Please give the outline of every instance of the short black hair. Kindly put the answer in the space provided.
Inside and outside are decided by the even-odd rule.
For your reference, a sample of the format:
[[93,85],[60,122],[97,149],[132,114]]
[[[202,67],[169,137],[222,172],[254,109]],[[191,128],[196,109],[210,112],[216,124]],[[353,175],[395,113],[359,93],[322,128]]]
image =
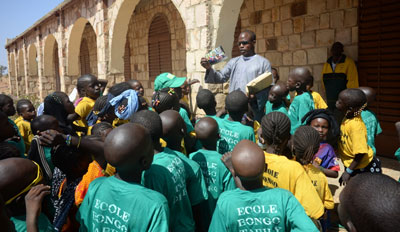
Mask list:
[[113,128],[111,124],[107,122],[99,122],[101,123],[97,123],[93,125],[91,132],[91,134],[97,136],[101,136],[103,132],[104,131],[108,129],[112,129]]
[[130,122],[139,124],[146,128],[150,133],[153,143],[159,143],[160,138],[161,138],[163,133],[162,122],[160,117],[156,112],[148,110],[143,110],[133,114],[130,119]]
[[318,132],[313,127],[309,126],[300,126],[295,132],[293,136],[293,146],[294,152],[296,156],[296,160],[300,162],[302,165],[306,165],[310,163],[311,162],[313,157],[317,152],[319,149],[320,141],[320,137]]
[[230,115],[232,114],[234,115],[243,114],[248,111],[248,99],[246,95],[241,91],[239,90],[235,90],[228,94],[225,100],[225,105],[226,109]]
[[179,111],[180,106],[179,104],[179,100],[178,96],[173,89],[169,88],[165,88],[155,92],[152,98],[152,106],[156,111],[157,113],[161,113],[167,110],[173,109],[174,110]]
[[256,35],[253,31],[249,30],[245,30],[242,32],[240,33],[248,33],[250,35],[250,39],[253,41],[256,40]]
[[109,93],[113,95],[113,96],[117,96],[121,94],[122,93],[127,90],[132,89],[130,85],[126,82],[120,82],[122,83],[118,83],[114,85],[109,89]]
[[90,82],[93,78],[97,79],[98,78],[91,74],[85,74],[81,76],[80,76],[77,81],[77,88],[78,92],[82,91]]
[[196,97],[196,101],[199,108],[202,109],[215,109],[216,105],[216,102],[214,94],[209,90],[207,89],[201,89],[198,93]]
[[[274,145],[278,148],[279,146],[290,138],[291,123],[289,118],[284,113],[278,112],[272,112],[262,117],[261,123],[262,133],[262,138],[265,140],[268,145]],[[284,151],[279,151],[282,152]]]
[[31,101],[30,101],[27,99],[22,99],[18,101],[16,105],[17,113],[20,114],[22,112],[23,108],[29,105],[30,104],[32,104]]
[[342,91],[344,95],[345,95],[347,99],[346,106],[348,107],[359,108],[363,106],[367,103],[367,99],[366,96],[363,91],[357,88],[350,88]]
[[340,205],[348,214],[352,223],[358,231],[369,232],[373,232],[377,231],[381,232],[398,231],[400,227],[400,220],[398,220],[400,213],[400,199],[399,195],[400,191],[400,183],[388,176],[383,174],[369,173],[362,173],[351,178],[349,182],[343,190],[340,196]]
[[10,99],[12,102],[12,98],[9,96],[4,94],[0,94],[0,111],[1,109],[1,108],[5,106]]
[[50,115],[40,115],[32,120],[30,124],[32,133],[35,135],[37,134],[37,131],[42,132],[51,129],[52,123],[51,125],[51,120],[48,119],[52,119],[57,120],[56,118]]
[[18,148],[13,144],[6,142],[0,142],[0,160],[1,160],[14,157],[20,157],[20,152]]

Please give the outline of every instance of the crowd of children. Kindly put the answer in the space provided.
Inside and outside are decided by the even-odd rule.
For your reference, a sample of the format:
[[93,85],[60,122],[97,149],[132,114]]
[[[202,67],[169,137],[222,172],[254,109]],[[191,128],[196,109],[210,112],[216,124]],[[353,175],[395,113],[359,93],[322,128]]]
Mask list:
[[[368,106],[375,99],[375,91],[371,88],[346,89],[340,93],[336,106],[345,115],[341,122],[329,111],[322,97],[312,89],[314,78],[307,68],[295,68],[290,72],[287,83],[280,81],[276,69],[274,84],[268,88],[268,100],[265,105],[265,114],[259,122],[253,118],[248,97],[239,90],[230,92],[226,97],[224,110],[217,112],[215,96],[210,90],[200,89],[196,97],[197,107],[205,112],[205,117],[196,118],[187,103],[187,98],[192,82],[169,73],[161,73],[155,80],[153,97],[150,101],[144,97],[144,89],[139,81],[133,80],[115,84],[105,91],[107,83],[92,75],[83,75],[77,81],[78,100],[73,104],[65,93],[55,91],[44,98],[42,113],[37,115],[33,103],[26,99],[19,100],[15,108],[12,97],[0,93],[0,223],[4,231],[216,231],[329,231],[331,211],[336,207],[326,178],[339,178],[339,157],[345,169],[339,181],[346,186],[340,196],[339,215],[342,224],[350,231],[394,231],[400,228],[395,216],[400,216],[399,201],[400,183],[382,174],[380,162],[376,155],[375,136],[382,132],[377,118]],[[289,92],[296,92],[291,102]],[[17,111],[18,118],[11,120]],[[400,148],[396,155],[400,159]],[[397,127],[400,135],[400,123]]]

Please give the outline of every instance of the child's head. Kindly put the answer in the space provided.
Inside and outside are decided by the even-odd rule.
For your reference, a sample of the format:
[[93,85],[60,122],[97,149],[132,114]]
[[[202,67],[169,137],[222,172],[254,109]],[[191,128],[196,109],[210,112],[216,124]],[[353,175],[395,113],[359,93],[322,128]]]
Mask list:
[[109,94],[113,95],[114,97],[119,95],[125,91],[133,88],[131,86],[129,83],[125,82],[120,82],[122,83],[118,83],[112,86],[109,90]]
[[217,141],[220,139],[219,130],[217,122],[213,118],[209,117],[205,117],[201,119],[195,124],[196,139],[197,138],[202,143],[203,147],[204,147],[209,150],[216,150]]
[[133,90],[137,91],[139,96],[144,96],[144,89],[140,81],[136,80],[128,80],[127,82]]
[[375,99],[376,96],[376,92],[373,88],[365,86],[359,87],[360,90],[362,90],[362,92],[366,95],[367,101],[368,106],[372,104],[372,103]]
[[100,85],[98,80],[97,77],[94,76],[90,74],[85,74],[78,78],[77,83],[77,87],[78,91],[80,94],[80,96],[85,96],[93,99],[97,99],[100,95]]
[[12,116],[14,115],[16,111],[13,103],[13,99],[10,97],[4,94],[0,94],[0,111],[4,112],[7,116]]
[[320,141],[329,141],[334,140],[338,137],[340,132],[339,127],[335,118],[335,117],[331,111],[327,109],[317,109],[309,112],[302,118],[302,123],[306,122],[305,123],[305,124],[310,126],[317,130],[320,136]]
[[367,99],[365,94],[360,89],[354,88],[350,88],[352,89],[346,89],[340,92],[338,99],[336,103],[336,108],[341,111],[344,112],[346,117],[349,118],[355,117],[359,115],[360,115],[361,111],[366,107],[367,103]]
[[350,232],[362,231],[363,232],[387,232],[398,231],[400,227],[400,220],[398,220],[400,215],[400,199],[399,195],[400,191],[400,183],[390,177],[383,174],[363,173],[357,175],[350,179],[350,180],[340,194],[340,203],[338,207],[338,211],[341,224],[345,226]]
[[131,116],[130,121],[132,123],[136,123],[141,125],[146,128],[149,132],[153,142],[154,148],[156,149],[159,147],[155,147],[160,144],[160,138],[162,137],[163,131],[162,122],[160,117],[156,112],[148,110],[144,110],[135,113]]
[[179,111],[180,106],[179,103],[179,99],[177,95],[173,89],[165,88],[155,92],[152,99],[152,106],[156,111],[159,114],[167,110],[174,110]]
[[97,98],[93,108],[93,111],[97,113],[98,119],[103,122],[105,122],[112,123],[113,121],[116,117],[114,110],[114,108],[109,102],[109,100],[111,100],[109,95],[105,95],[98,98]]
[[43,176],[41,171],[39,165],[28,159],[22,158],[9,158],[0,161],[0,193],[7,205],[12,206],[20,206],[24,204],[24,196],[30,189],[32,187],[38,184],[43,183]]
[[117,177],[126,180],[140,182],[141,175],[142,171],[149,168],[153,160],[154,153],[150,134],[146,128],[136,123],[126,123],[112,130],[106,138],[104,145],[104,154],[107,162],[117,168]]
[[273,75],[273,83],[277,83],[278,82],[280,78],[278,72],[279,71],[275,68],[271,68],[271,72]]
[[34,135],[36,135],[40,132],[41,132],[52,129],[57,131],[62,132],[62,131],[59,126],[59,124],[56,118],[50,115],[41,115],[32,120],[31,125],[31,130]]
[[29,121],[30,121],[36,117],[36,113],[35,109],[33,105],[29,100],[25,99],[22,99],[18,101],[16,106],[18,115],[22,116],[23,119]]
[[196,101],[199,108],[203,110],[204,110],[207,115],[213,115],[217,112],[215,112],[216,102],[214,94],[209,90],[207,89],[201,89],[198,93],[196,97]]
[[186,126],[182,118],[178,112],[173,110],[168,110],[161,113],[160,116],[162,122],[163,132],[163,136],[162,138],[167,142],[167,146],[171,148],[174,147],[180,147],[180,146],[182,139],[186,134]]
[[230,117],[235,121],[239,121],[240,122],[243,116],[248,110],[248,99],[246,95],[241,91],[239,90],[235,90],[228,94],[225,100],[225,107],[228,112]]
[[315,154],[318,152],[319,148],[320,140],[320,136],[318,132],[313,128],[310,126],[300,126],[295,132],[293,136],[292,151],[293,152],[295,156],[297,161],[301,163],[302,165],[306,165],[311,163]]
[[68,95],[63,92],[57,91],[48,95],[44,100],[44,114],[53,115],[58,115],[59,113],[63,115],[73,114],[75,112],[75,108],[73,104],[69,99]]
[[94,124],[91,131],[91,134],[97,136],[101,137],[103,141],[104,141],[106,137],[111,131],[113,129],[112,124],[111,124],[107,122],[99,122],[101,123]]
[[16,157],[20,157],[20,152],[18,148],[13,144],[6,142],[0,142],[0,160],[3,160],[9,158]]
[[279,82],[272,86],[269,92],[268,101],[275,105],[278,105],[282,103],[286,97],[288,93],[288,90],[285,84],[281,82]]
[[53,148],[51,158],[52,163],[64,173],[70,180],[74,180],[77,178],[83,176],[87,172],[89,164],[92,162],[91,156],[77,149],[77,148],[64,145]]
[[0,111],[0,129],[1,127],[0,134],[0,142],[12,137],[16,134],[16,132],[13,126],[9,121],[7,115],[3,112]]
[[290,120],[284,113],[278,112],[272,112],[264,116],[263,116],[261,124],[262,133],[261,134],[262,142],[267,144],[267,146],[273,148],[277,154],[282,154],[287,143],[290,138],[290,133],[291,125]]
[[289,76],[287,82],[287,87],[289,90],[290,91],[306,91],[306,87],[308,83],[310,83],[312,76],[310,72],[307,68],[301,67],[300,67],[293,69],[289,74]]
[[263,174],[266,169],[265,158],[263,150],[254,143],[248,140],[242,140],[235,146],[232,152],[232,164],[234,172],[234,176],[239,178],[243,188],[247,190],[255,189],[263,187]]

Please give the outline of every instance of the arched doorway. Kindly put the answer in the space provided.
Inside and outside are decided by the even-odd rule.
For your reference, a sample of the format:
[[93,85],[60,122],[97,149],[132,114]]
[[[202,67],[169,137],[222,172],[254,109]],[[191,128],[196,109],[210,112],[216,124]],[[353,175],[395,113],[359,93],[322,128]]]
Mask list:
[[88,22],[87,22],[84,29],[82,34],[82,38],[80,43],[79,62],[80,71],[80,75],[89,74],[91,74],[97,76],[98,72],[97,65],[97,46],[96,35],[90,23]]
[[169,31],[169,27],[165,16],[160,14],[153,19],[149,29],[148,44],[148,49],[149,71],[149,80],[154,81],[156,77],[161,73],[166,72],[172,72],[171,46],[171,35]]
[[42,79],[43,91],[44,96],[45,96],[53,91],[61,89],[59,61],[58,48],[58,44],[54,36],[50,34],[47,37],[45,41],[44,52],[44,57],[43,61],[44,65],[44,78]]

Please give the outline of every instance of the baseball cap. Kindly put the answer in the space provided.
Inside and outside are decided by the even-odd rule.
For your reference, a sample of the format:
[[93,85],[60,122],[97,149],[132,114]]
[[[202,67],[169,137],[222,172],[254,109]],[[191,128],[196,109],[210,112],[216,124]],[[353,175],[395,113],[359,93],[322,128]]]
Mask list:
[[175,75],[166,72],[161,74],[156,77],[154,84],[155,91],[157,91],[164,88],[177,88],[183,85],[186,80],[186,77],[176,77]]

